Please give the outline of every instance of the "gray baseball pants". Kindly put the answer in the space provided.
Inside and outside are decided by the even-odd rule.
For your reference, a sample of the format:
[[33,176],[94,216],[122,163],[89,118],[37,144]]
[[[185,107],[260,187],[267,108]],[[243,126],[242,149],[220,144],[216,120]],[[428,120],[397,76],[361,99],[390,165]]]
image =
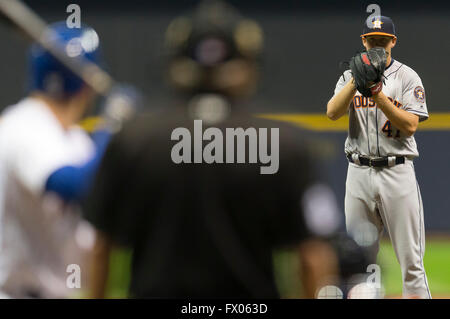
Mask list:
[[416,179],[413,161],[407,158],[405,163],[390,167],[376,168],[349,163],[346,184],[345,207],[346,226],[349,233],[356,231],[361,222],[370,222],[375,226],[378,232],[378,238],[373,246],[373,254],[377,255],[379,247],[379,240],[385,228],[389,235],[398,261],[401,267],[403,283],[403,297],[410,297],[431,298],[423,262],[425,247],[425,238],[424,221],[422,200],[419,186]]

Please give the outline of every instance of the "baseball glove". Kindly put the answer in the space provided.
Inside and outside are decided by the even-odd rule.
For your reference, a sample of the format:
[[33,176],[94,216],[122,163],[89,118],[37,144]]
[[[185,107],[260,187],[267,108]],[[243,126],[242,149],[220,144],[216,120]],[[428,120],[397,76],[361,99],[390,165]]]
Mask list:
[[354,79],[357,90],[365,97],[370,97],[375,94],[378,94],[382,89],[383,74],[386,66],[386,53],[384,49],[379,47],[376,47],[364,52],[359,53],[355,56],[351,58],[349,65]]

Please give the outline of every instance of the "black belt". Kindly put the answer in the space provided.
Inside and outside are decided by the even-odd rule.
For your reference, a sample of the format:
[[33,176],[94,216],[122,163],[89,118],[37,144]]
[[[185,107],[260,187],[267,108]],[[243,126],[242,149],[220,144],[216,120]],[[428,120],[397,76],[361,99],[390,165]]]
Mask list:
[[[358,155],[358,158],[361,166],[362,165],[372,167],[387,167],[389,166],[388,157],[383,157],[371,159],[371,158],[360,155]],[[406,163],[405,162],[405,157],[403,156],[395,156],[395,165],[402,164]],[[350,162],[355,163],[352,157],[352,154],[347,154],[347,157]]]

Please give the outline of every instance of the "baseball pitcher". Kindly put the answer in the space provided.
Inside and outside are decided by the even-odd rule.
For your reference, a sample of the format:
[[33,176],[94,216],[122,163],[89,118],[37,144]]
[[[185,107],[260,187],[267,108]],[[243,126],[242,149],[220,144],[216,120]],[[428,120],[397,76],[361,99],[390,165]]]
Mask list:
[[[327,116],[332,120],[337,120],[345,114],[349,114],[349,130],[345,145],[345,152],[349,162],[346,184],[345,209],[347,231],[351,233],[356,232],[360,224],[369,222],[376,226],[379,239],[384,228],[388,232],[402,270],[403,288],[403,296],[409,297],[431,298],[423,263],[425,244],[423,206],[419,187],[416,178],[413,160],[419,155],[414,135],[420,122],[428,118],[424,87],[420,78],[414,70],[402,63],[392,58],[391,51],[395,47],[397,39],[394,24],[390,18],[383,16],[369,17],[361,37],[366,51],[358,54],[350,60],[350,70],[345,71],[338,81],[333,96],[327,104]],[[378,254],[378,240],[375,245],[374,255]]]

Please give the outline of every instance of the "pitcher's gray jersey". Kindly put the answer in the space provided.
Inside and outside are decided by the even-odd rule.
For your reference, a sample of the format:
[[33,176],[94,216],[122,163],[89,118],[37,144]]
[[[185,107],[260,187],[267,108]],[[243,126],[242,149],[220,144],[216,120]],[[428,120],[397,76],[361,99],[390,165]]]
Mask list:
[[[388,119],[371,98],[367,98],[357,92],[354,97],[349,110],[349,132],[345,145],[345,153],[356,153],[367,156],[374,157],[388,156],[392,155],[405,156],[412,158],[419,156],[417,146],[413,136],[407,137],[391,124]],[[385,95],[398,107],[419,116],[419,121],[423,121],[428,118],[428,114],[424,88],[421,80],[417,73],[409,67],[393,59],[392,62],[386,69],[384,73],[386,77],[385,83],[382,90]],[[346,70],[340,78],[335,89],[335,95],[350,81],[351,77],[350,70]]]

